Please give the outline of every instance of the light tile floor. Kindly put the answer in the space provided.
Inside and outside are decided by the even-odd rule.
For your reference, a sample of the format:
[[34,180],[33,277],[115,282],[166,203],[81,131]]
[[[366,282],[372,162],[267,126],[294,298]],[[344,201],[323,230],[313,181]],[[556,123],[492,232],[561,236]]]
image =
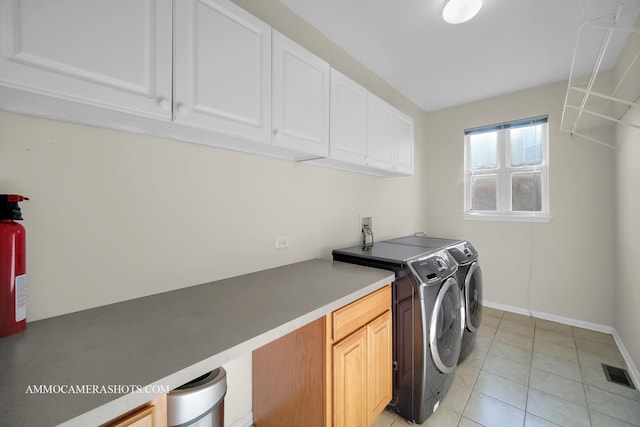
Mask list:
[[[611,335],[530,317],[492,309],[484,308],[482,321],[475,349],[465,361],[457,367],[453,384],[438,410],[421,425],[432,427],[550,427],[556,426],[579,427],[640,427],[640,391],[607,382],[600,363],[605,363],[614,366],[625,368],[625,363]],[[372,427],[400,427],[409,425],[404,419],[386,410],[374,423]]]

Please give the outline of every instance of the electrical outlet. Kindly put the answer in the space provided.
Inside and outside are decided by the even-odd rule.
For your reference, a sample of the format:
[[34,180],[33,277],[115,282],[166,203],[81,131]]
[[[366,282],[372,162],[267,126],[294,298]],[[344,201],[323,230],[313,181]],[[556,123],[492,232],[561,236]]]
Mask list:
[[289,247],[289,237],[287,236],[279,236],[275,238],[275,248],[278,249],[285,249]]
[[370,229],[373,230],[372,220],[372,216],[370,215],[361,215],[363,214],[359,215],[359,230],[357,230],[361,233],[364,227],[366,226]]

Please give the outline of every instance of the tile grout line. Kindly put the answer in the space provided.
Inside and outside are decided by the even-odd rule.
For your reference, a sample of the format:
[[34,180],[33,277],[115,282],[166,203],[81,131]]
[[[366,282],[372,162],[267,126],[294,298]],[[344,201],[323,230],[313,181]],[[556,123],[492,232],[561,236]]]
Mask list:
[[531,351],[531,357],[529,367],[529,375],[527,379],[527,385],[525,399],[525,405],[524,414],[523,427],[526,425],[526,422],[528,410],[528,406],[529,394],[531,387],[531,377],[533,366],[533,359],[534,355],[535,341],[537,326],[537,320],[532,317],[534,320],[534,330],[532,346]]
[[[585,394],[585,399],[587,407],[587,411],[591,425],[593,426],[593,423],[591,419],[591,413],[592,411],[617,420],[629,424],[626,420],[622,420],[619,418],[595,409],[590,408],[589,403],[587,388],[587,386],[597,389],[601,391],[632,400],[626,396],[598,387],[597,385],[587,384],[584,377],[583,370],[583,364],[579,355],[575,333],[575,327],[572,327],[572,331],[574,332],[574,342],[576,346],[576,350],[578,357],[578,363],[582,380],[583,390]],[[580,337],[580,339],[588,341],[592,343],[607,345],[599,341],[590,339],[586,337]],[[620,352],[616,342],[615,346]]]
[[[623,422],[627,422],[609,414],[606,414],[600,411],[598,411],[589,407],[589,401],[588,397],[587,386],[624,398],[628,398],[626,396],[601,388],[596,385],[587,384],[583,372],[583,364],[579,355],[577,342],[575,334],[575,327],[571,327],[574,333],[574,341],[576,346],[576,350],[578,357],[578,363],[582,379],[583,388],[585,395],[585,400],[586,402],[588,415],[591,423],[591,412],[593,411],[615,419]],[[608,344],[595,340],[591,339],[587,337],[580,337],[581,340],[583,340],[600,345],[606,345]],[[615,347],[619,350],[616,342]]]
[[[576,404],[576,403],[566,399],[554,395],[546,391],[532,386],[529,380],[529,387],[528,392],[532,388],[538,392],[569,403]],[[534,368],[551,375],[557,376],[566,380],[577,382],[577,381],[571,378],[566,377],[558,373],[545,371],[544,369],[538,368]],[[549,354],[540,352],[540,353],[553,358],[567,362],[571,362],[561,358]],[[549,420],[533,413],[531,414],[546,421],[552,424],[557,425],[555,421]],[[573,334],[573,326],[572,329],[571,338],[575,341]],[[532,361],[530,373],[532,373],[533,367],[533,359]],[[592,425],[591,420],[589,417],[589,423],[591,427]],[[580,380],[580,382],[584,387],[584,382]],[[576,353],[577,358],[577,347],[575,347]],[[536,320],[536,331],[537,329],[537,318]],[[582,373],[580,372],[581,380],[582,378]],[[534,340],[535,338],[535,329],[534,331]],[[585,394],[585,403],[586,401],[586,392]],[[587,412],[589,412],[587,405]],[[579,357],[578,360],[579,363]]]
[[[527,381],[524,424],[526,425],[528,410],[528,400],[530,396],[531,388],[550,397],[557,398],[582,407],[587,411],[587,417],[589,426],[593,426],[592,413],[602,414],[602,415],[613,418],[622,422],[629,422],[622,419],[597,410],[591,407],[589,400],[587,398],[587,386],[629,400],[637,400],[623,394],[619,394],[614,391],[599,387],[599,385],[593,385],[586,383],[584,370],[587,366],[585,359],[580,357],[580,348],[577,341],[583,341],[607,347],[608,343],[595,339],[590,336],[580,336],[576,334],[576,328],[570,325],[569,333],[566,334],[567,338],[572,344],[571,349],[575,354],[579,376],[578,378],[569,377],[557,372],[550,372],[541,367],[535,368],[546,373],[573,382],[580,382],[582,386],[582,390],[584,394],[584,406],[576,402],[559,397],[544,390],[533,386],[531,383],[533,372],[533,357],[536,353],[535,348],[535,344],[536,338],[544,340],[541,334],[546,329],[538,324],[538,320],[530,316],[534,321],[534,329],[532,338],[534,345],[530,351],[531,361],[529,367],[529,375]],[[502,322],[505,318],[503,314],[495,327],[495,333],[491,338],[486,355],[480,366],[481,373],[482,372],[490,352],[496,342],[504,342],[497,338]],[[554,358],[567,363],[573,363],[572,360],[562,358],[555,355],[542,352],[543,355]],[[555,425],[556,423],[543,417],[536,416]],[[593,353],[597,356],[600,354],[587,348],[585,351]],[[478,390],[474,391],[489,397],[493,397]],[[549,339],[549,343],[561,345]],[[468,399],[464,406],[463,413],[468,403]],[[474,388],[477,383],[477,378],[474,384]],[[616,343],[613,347],[617,348]],[[539,331],[538,326],[541,326]]]
[[[527,378],[527,382],[525,396],[524,410],[523,411],[524,415],[522,423],[522,427],[526,425],[527,414],[528,400],[529,393],[531,380],[531,371],[533,363],[533,357],[535,342],[536,323],[534,318],[530,315],[528,316],[534,320],[534,328],[532,340],[532,345],[530,351],[529,349],[530,354],[529,369],[529,374]],[[521,348],[514,344],[510,344],[516,347]]]
[[[575,353],[577,360],[577,364],[579,375],[579,379],[574,379],[556,372],[550,372],[542,367],[535,368],[541,372],[558,377],[565,380],[582,383],[582,389],[585,399],[585,404],[584,409],[586,409],[589,426],[593,426],[592,413],[602,414],[602,415],[613,418],[622,422],[626,421],[590,407],[587,397],[587,386],[591,387],[598,390],[631,400],[637,400],[632,398],[598,386],[589,384],[585,380],[585,376],[584,369],[589,366],[579,355],[578,341],[586,341],[590,343],[604,346],[608,344],[588,336],[580,336],[576,334],[576,327],[569,325],[571,332],[566,334],[567,340],[573,344],[573,348],[567,346],[552,340],[545,340],[541,334],[548,330],[542,326],[538,324],[539,320],[532,316],[527,316],[533,320],[533,336],[531,337],[533,344],[529,351],[530,355],[530,360],[525,394],[524,415],[523,425],[527,426],[528,405],[531,389],[548,396],[580,406],[583,406],[573,401],[565,399],[548,392],[543,389],[535,387],[531,384],[533,373],[533,358],[536,353],[535,348],[535,344],[536,338],[552,344],[561,345],[564,347],[571,348]],[[510,321],[517,322],[517,320],[507,319],[505,316],[507,312],[503,311],[499,316],[490,316],[492,319],[491,324],[496,318],[497,322],[495,326],[487,324],[485,326],[495,330],[490,339],[485,353],[478,366],[479,372],[470,387],[468,395],[463,403],[460,413],[453,411],[456,415],[456,421],[455,425],[459,427],[465,418],[464,413],[468,406],[470,399],[472,393],[476,392],[481,395],[503,403],[516,409],[523,410],[520,408],[475,388],[478,384],[479,377],[483,372],[490,373],[483,368],[485,368],[489,354],[495,344],[500,343],[509,344],[521,348],[519,346],[508,341],[504,341],[498,338],[500,327],[506,325],[505,320]],[[542,355],[557,359],[564,362],[573,363],[572,361],[555,355],[544,352],[538,352]],[[392,414],[393,419],[388,427],[395,427],[400,418],[397,414]],[[556,423],[544,417],[531,413],[531,415],[555,425]],[[503,329],[503,330],[512,334],[523,335],[527,335],[522,333]],[[587,348],[587,352],[599,356],[598,352],[594,352]],[[484,426],[472,418],[466,418],[482,426]],[[509,377],[491,373],[512,381]],[[617,348],[617,342],[613,347]]]
[[[530,365],[528,382],[526,395],[527,395],[525,406],[525,426],[526,424],[526,416],[529,412],[527,411],[528,407],[528,403],[529,393],[531,389],[533,389],[540,393],[542,393],[553,397],[559,399],[572,403],[574,403],[561,397],[556,396],[545,391],[537,388],[531,384],[531,378],[533,369],[533,356],[535,352],[535,348],[532,348],[532,356]],[[535,347],[535,342],[536,332],[538,328],[537,321],[534,317],[534,336],[533,338]],[[569,378],[564,377],[556,373],[549,372],[539,369],[543,372],[563,378],[568,380],[575,381]],[[545,418],[535,414],[531,412],[531,414],[552,424],[556,425],[557,424],[553,421]],[[539,353],[551,357],[561,360],[566,361],[565,359],[557,358],[556,356],[545,353]],[[577,355],[577,347],[576,349],[576,357]],[[585,402],[586,400],[586,393],[585,395]],[[588,413],[588,406],[587,408],[586,408]],[[590,420],[590,426],[592,425]],[[581,381],[582,385],[584,383]]]
[[585,395],[585,400],[587,412],[587,417],[588,415],[590,425],[593,426],[593,422],[591,418],[591,411],[589,405],[589,400],[587,396],[587,390],[584,377],[583,368],[580,356],[578,352],[578,347],[575,333],[575,329],[572,325],[572,333],[574,345],[576,346],[576,356],[578,360],[578,365],[580,372],[581,380],[583,391]]
[[[471,387],[469,395],[466,399],[461,412],[457,425],[459,425],[462,420],[464,412],[470,399],[473,392],[479,376],[485,363],[496,337],[499,326],[502,321],[505,312],[503,311],[501,315],[497,325],[495,326],[496,331],[493,335],[486,354],[484,359],[479,369],[479,372]],[[471,419],[474,422],[484,427],[484,425],[475,420]],[[478,393],[485,394],[480,392]]]

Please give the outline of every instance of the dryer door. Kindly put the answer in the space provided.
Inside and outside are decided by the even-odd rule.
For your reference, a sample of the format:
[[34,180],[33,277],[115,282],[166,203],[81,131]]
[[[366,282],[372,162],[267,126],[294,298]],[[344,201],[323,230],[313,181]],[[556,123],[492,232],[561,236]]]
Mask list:
[[464,294],[466,314],[466,328],[472,332],[476,332],[480,326],[482,307],[482,275],[480,266],[477,262],[473,262],[470,266],[465,278]]
[[457,364],[461,347],[461,337],[464,326],[464,309],[461,302],[461,295],[457,281],[453,278],[449,278],[444,282],[439,291],[436,298],[431,316],[429,330],[429,340],[432,358],[434,363],[439,370],[445,374],[453,371]]

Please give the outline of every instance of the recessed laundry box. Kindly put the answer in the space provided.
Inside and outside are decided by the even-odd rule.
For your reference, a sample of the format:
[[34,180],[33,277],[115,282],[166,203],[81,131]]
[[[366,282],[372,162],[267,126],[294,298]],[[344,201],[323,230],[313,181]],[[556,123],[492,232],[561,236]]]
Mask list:
[[168,393],[167,398],[167,418],[169,427],[224,427],[224,399],[226,392],[226,371],[222,368],[218,368],[187,383]]

